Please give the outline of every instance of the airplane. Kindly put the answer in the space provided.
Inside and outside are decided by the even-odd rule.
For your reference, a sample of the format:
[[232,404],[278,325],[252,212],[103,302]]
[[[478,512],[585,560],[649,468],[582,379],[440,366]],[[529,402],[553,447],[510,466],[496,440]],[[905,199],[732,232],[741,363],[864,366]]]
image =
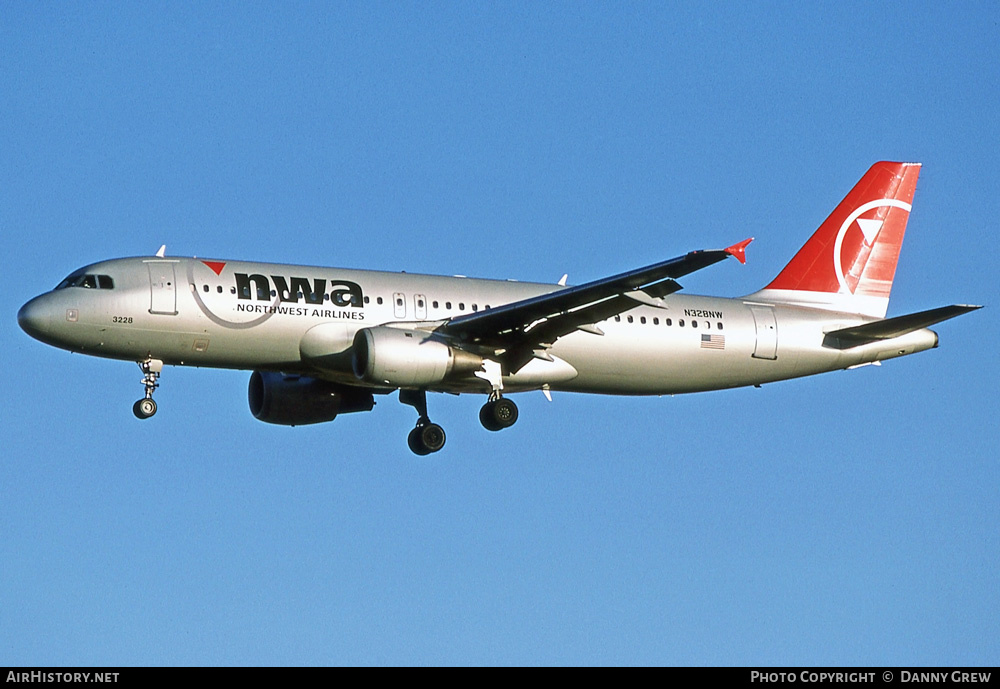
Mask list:
[[158,411],[153,397],[164,365],[251,370],[248,393],[250,412],[260,421],[291,426],[331,421],[338,415],[373,410],[376,396],[399,390],[399,401],[415,408],[419,418],[408,436],[408,447],[419,456],[444,448],[446,432],[428,417],[427,392],[485,394],[479,422],[491,432],[511,427],[518,419],[518,408],[506,394],[534,390],[620,395],[664,395],[749,386],[871,364],[937,347],[938,336],[929,326],[981,307],[957,304],[885,319],[892,284],[920,169],[919,163],[879,162],[872,166],[779,274],[765,288],[741,298],[683,295],[677,279],[731,257],[745,264],[748,239],[723,249],[703,250],[580,285],[549,284],[167,256],[163,247],[153,256],[107,260],[75,270],[49,292],[28,301],[18,312],[18,324],[29,336],[72,352],[138,362],[146,395],[133,405],[134,416],[147,420]]

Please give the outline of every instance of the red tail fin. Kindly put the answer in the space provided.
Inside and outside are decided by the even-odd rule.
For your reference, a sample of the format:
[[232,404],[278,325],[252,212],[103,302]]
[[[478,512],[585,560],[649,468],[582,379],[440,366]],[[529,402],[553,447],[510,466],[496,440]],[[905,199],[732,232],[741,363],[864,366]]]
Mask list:
[[921,165],[914,163],[879,162],[874,164],[808,241],[770,284],[755,296],[772,301],[798,303],[873,316],[884,317]]

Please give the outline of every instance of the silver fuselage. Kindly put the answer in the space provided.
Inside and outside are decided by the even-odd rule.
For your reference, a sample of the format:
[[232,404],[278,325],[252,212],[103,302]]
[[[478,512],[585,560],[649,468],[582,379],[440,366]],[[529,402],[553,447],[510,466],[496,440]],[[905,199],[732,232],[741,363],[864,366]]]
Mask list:
[[[288,265],[181,258],[126,258],[97,263],[80,270],[111,277],[114,288],[68,286],[43,294],[27,303],[18,315],[23,328],[38,339],[58,347],[97,356],[136,361],[159,359],[165,364],[298,373],[352,385],[365,385],[352,373],[350,348],[357,330],[380,325],[428,330],[458,315],[491,308],[561,289],[559,285]],[[591,331],[578,330],[557,340],[546,353],[503,380],[505,390],[546,389],[607,394],[640,395],[672,394],[754,385],[865,364],[933,348],[938,336],[928,329],[849,349],[824,347],[824,333],[873,320],[858,315],[778,303],[755,296],[727,298],[674,294],[665,299],[666,308],[642,305],[600,323]],[[455,392],[488,391],[490,387],[471,377],[430,386],[431,390]]]

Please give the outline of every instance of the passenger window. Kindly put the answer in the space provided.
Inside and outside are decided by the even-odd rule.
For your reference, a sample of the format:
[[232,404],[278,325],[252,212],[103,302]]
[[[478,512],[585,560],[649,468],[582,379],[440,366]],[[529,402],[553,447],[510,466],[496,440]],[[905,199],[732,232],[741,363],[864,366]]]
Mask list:
[[616,315],[613,319],[617,322],[621,322],[621,317],[620,315]]
[[684,327],[685,323],[686,322],[682,319],[681,318],[678,322],[679,327]]
[[672,319],[668,318],[666,319],[665,320],[665,325],[670,326],[672,326]]
[[377,301],[376,299],[378,305],[382,305],[383,303],[383,298],[381,297],[377,297]]
[[448,310],[452,309],[452,303],[449,301],[448,300],[445,304],[445,308]]
[[659,324],[659,320],[658,317],[654,317],[653,319],[653,323],[654,325],[658,325]]
[[723,328],[723,326],[722,322],[718,322],[717,324],[717,328],[720,330],[724,329]]
[[439,302],[435,300],[435,301],[432,302],[432,307],[435,309],[439,308]]
[[203,292],[209,292],[210,287],[206,284],[204,285],[203,286]]
[[698,327],[698,323],[696,320],[692,320],[691,325],[692,328],[696,328]]
[[640,318],[640,323],[642,324],[646,324],[646,318],[647,317],[643,316],[641,317]]
[[478,305],[476,304],[472,304],[472,310],[474,311],[478,311]]
[[364,303],[366,304],[370,303],[370,297],[366,295],[365,297],[364,295]]
[[218,287],[217,285],[217,293],[222,294],[223,292],[223,288],[220,284]]
[[464,311],[465,309],[465,304],[460,302],[458,305],[458,308],[460,311]]
[[630,314],[627,318],[628,323],[633,323],[634,321],[633,315],[632,317]]

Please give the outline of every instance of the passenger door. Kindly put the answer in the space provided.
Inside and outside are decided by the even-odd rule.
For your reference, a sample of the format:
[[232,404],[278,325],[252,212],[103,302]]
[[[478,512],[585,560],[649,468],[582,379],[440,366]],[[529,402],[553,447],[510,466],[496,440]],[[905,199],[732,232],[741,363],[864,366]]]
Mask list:
[[150,314],[171,315],[177,315],[176,300],[176,290],[175,263],[164,261],[147,261],[147,265],[149,273],[151,294],[150,309]]

